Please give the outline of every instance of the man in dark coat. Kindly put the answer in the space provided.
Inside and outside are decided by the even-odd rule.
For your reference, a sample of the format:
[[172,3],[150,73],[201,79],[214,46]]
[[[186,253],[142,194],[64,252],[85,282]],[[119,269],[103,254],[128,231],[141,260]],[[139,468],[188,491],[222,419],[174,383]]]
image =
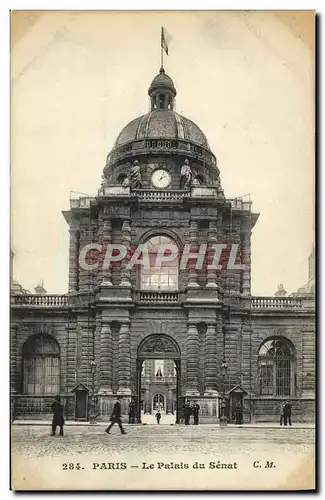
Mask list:
[[136,404],[133,398],[129,404],[128,414],[129,418],[129,424],[133,424],[135,423],[136,411]]
[[190,421],[191,409],[189,400],[188,399],[185,403],[184,410],[184,421],[185,425],[189,425],[190,423]]
[[52,409],[53,414],[52,425],[52,435],[53,437],[56,433],[56,429],[58,425],[60,427],[60,431],[59,436],[63,436],[64,417],[63,414],[64,409],[62,404],[60,402],[60,397],[56,396],[54,401],[51,407]]
[[290,402],[286,401],[284,406],[283,413],[284,422],[284,426],[287,426],[287,422],[289,422],[290,427],[292,424],[291,420],[291,416],[292,406]]
[[199,413],[200,407],[196,400],[195,400],[192,408],[192,412],[194,420],[194,425],[198,425],[199,421]]
[[120,429],[121,433],[122,434],[126,434],[126,433],[122,426],[121,417],[121,402],[120,404],[121,397],[117,395],[117,399],[114,405],[112,413],[110,419],[111,422],[107,428],[106,431],[107,434],[110,434],[110,430],[114,424],[115,423],[117,423]]

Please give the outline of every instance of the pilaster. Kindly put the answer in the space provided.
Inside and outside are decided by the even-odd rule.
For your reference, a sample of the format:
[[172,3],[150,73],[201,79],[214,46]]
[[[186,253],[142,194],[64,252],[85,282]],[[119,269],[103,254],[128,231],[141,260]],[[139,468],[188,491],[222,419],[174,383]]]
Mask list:
[[[198,224],[197,220],[190,219],[190,223],[189,236],[190,249],[190,253],[197,254],[199,249],[198,240]],[[198,276],[196,268],[197,261],[194,259],[189,259],[188,264],[189,269],[189,273],[188,288],[199,288],[198,280]]]
[[131,395],[131,358],[130,335],[130,326],[129,321],[123,321],[120,326],[119,339],[118,345],[119,359],[119,367],[118,372],[119,386],[118,390],[119,394]]
[[196,324],[194,323],[188,323],[188,332],[186,346],[187,344],[186,357],[186,373],[187,377],[186,390],[186,396],[195,396],[199,394],[198,386],[199,380],[198,374],[199,366],[199,336]]
[[122,286],[131,287],[130,278],[131,270],[127,268],[131,255],[131,228],[129,219],[124,219],[122,227],[122,245],[124,245],[127,250],[125,258],[123,260],[122,264],[121,277],[121,281],[120,285]]
[[112,370],[113,354],[112,337],[112,333],[110,323],[106,322],[103,322],[101,327],[100,346],[101,347],[100,352],[100,393],[112,394]]
[[78,289],[78,283],[79,253],[79,231],[75,228],[71,228],[69,231],[70,236],[69,251],[69,293],[75,293]]
[[[208,258],[208,265],[212,265],[214,255],[214,251],[213,247],[217,242],[217,221],[214,219],[209,221],[208,242],[207,252]],[[207,269],[207,279],[206,288],[217,288],[217,269]]]
[[245,266],[245,268],[242,273],[242,295],[246,296],[250,295],[251,291],[251,232],[250,228],[246,228],[242,235],[242,261]]
[[[105,218],[104,220],[103,231],[103,237],[102,235],[104,249],[106,250],[108,245],[111,244],[112,232],[111,219],[109,218]],[[103,269],[102,270],[102,285],[109,286],[113,285],[111,280],[112,278],[111,263],[106,263]]]
[[208,324],[207,326],[205,340],[205,366],[204,389],[204,395],[213,395],[217,393],[217,341],[216,324]]

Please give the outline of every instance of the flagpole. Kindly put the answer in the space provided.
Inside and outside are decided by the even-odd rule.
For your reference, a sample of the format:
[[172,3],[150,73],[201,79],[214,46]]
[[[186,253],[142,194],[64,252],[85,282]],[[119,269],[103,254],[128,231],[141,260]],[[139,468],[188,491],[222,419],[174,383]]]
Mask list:
[[163,27],[161,27],[161,68],[163,68]]

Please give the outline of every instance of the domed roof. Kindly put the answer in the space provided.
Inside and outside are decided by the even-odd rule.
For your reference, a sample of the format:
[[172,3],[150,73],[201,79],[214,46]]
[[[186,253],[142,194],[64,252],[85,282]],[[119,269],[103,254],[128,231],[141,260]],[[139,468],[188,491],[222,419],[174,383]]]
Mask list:
[[[189,119],[171,110],[163,109],[156,109],[146,114],[134,119],[125,126],[117,138],[114,147],[118,147],[131,141],[143,139],[155,139],[159,138],[168,139],[183,139],[204,147],[210,149],[205,135],[197,125]],[[160,76],[159,74],[156,78]]]
[[150,95],[152,91],[160,88],[173,90],[172,91],[176,96],[176,90],[173,81],[165,72],[164,68],[160,68],[160,74],[156,75],[151,84],[148,91],[149,95]]

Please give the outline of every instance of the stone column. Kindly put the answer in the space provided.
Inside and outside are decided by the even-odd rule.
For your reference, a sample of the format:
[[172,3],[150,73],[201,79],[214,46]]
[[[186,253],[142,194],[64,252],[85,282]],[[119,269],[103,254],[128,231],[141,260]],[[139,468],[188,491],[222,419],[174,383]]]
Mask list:
[[[212,264],[213,259],[214,255],[214,249],[211,247],[217,243],[217,225],[216,220],[209,220],[208,243],[207,251],[208,259],[208,264]],[[211,288],[217,288],[217,270],[211,269],[207,269],[207,280],[206,287]]]
[[207,327],[205,339],[205,367],[204,376],[204,395],[215,395],[217,392],[217,347],[216,328],[215,324],[208,324]]
[[171,388],[168,388],[168,403],[167,410],[168,408],[168,413],[173,413],[173,392]]
[[[190,253],[197,253],[199,249],[198,240],[198,223],[195,219],[190,221],[189,237],[190,249]],[[188,287],[191,288],[199,287],[198,282],[198,274],[196,268],[197,261],[193,260],[189,266],[189,274]],[[188,260],[191,261],[191,259]]]
[[187,396],[195,396],[199,394],[198,388],[199,376],[198,378],[199,362],[199,336],[196,324],[192,323],[188,323],[187,347],[186,358],[186,374],[187,376],[186,393]]
[[95,385],[98,389],[99,391],[101,385],[100,380],[100,375],[101,369],[100,371],[101,351],[101,331],[102,325],[101,318],[101,314],[97,314],[95,321],[94,345],[94,359],[96,363],[95,380]]
[[[232,244],[238,245],[237,254],[236,259],[241,255],[242,248],[241,250],[241,239],[240,235],[241,231],[241,224],[239,219],[235,219],[233,223],[233,231],[231,236],[231,240]],[[240,292],[242,269],[232,270],[232,293],[239,296]],[[238,264],[242,264],[242,257],[240,257],[240,263],[238,258]]]
[[[112,233],[111,220],[109,219],[105,219],[104,221],[103,230],[103,234],[102,238],[103,242],[103,249],[106,254],[107,245],[111,244],[111,231]],[[103,268],[102,271],[102,284],[110,286],[113,283],[111,282],[112,276],[111,265],[109,262],[109,267],[107,263],[104,270]]]
[[131,287],[130,279],[131,271],[127,267],[128,263],[130,259],[131,251],[130,244],[131,246],[131,231],[130,222],[127,218],[123,223],[122,228],[122,244],[127,248],[127,252],[125,258],[123,259],[121,273],[121,281],[120,286],[124,286]]
[[113,356],[112,335],[110,323],[106,322],[103,322],[101,327],[100,346],[100,393],[112,394],[112,368]]
[[242,273],[242,294],[246,296],[251,294],[251,274],[250,270],[251,258],[251,233],[250,229],[246,229],[242,236],[242,260],[245,268]]
[[78,290],[79,260],[79,233],[74,227],[69,230],[70,235],[69,256],[69,292],[72,293],[76,292]]
[[[90,283],[90,271],[78,265],[78,285],[79,291],[88,291]],[[87,245],[90,243],[90,235],[88,227],[82,226],[79,232],[79,249],[83,249]],[[90,260],[90,252],[87,252],[87,258],[86,260],[88,264]]]
[[147,413],[151,413],[151,409],[150,398],[149,389],[147,388],[145,389],[144,404],[144,412]]
[[119,359],[119,367],[118,372],[119,378],[118,393],[120,394],[131,395],[131,384],[130,380],[131,376],[131,355],[130,340],[129,321],[123,321],[120,327],[118,347]]

